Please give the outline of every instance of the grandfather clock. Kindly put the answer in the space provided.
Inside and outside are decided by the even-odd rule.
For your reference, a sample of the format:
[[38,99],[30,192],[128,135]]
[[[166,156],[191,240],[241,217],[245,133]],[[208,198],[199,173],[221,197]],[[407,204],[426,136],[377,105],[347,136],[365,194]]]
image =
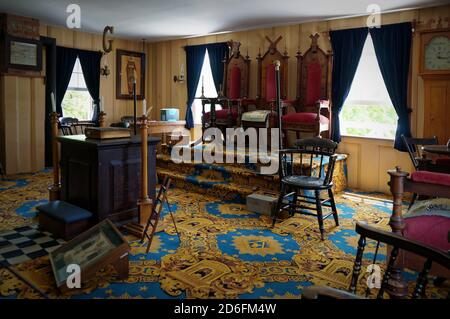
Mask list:
[[445,144],[450,138],[450,40],[450,28],[441,29],[437,29],[422,31],[420,33],[421,48],[420,49],[420,75],[423,79],[424,83],[424,137],[437,136],[440,144]]

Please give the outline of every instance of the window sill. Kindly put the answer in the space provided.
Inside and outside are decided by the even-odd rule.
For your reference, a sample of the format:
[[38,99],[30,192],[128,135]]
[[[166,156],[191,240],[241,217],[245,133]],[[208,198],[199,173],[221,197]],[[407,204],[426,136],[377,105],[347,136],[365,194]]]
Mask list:
[[373,141],[391,142],[394,143],[395,139],[394,138],[390,138],[372,137],[368,137],[352,135],[341,135],[342,138],[360,139],[368,140]]

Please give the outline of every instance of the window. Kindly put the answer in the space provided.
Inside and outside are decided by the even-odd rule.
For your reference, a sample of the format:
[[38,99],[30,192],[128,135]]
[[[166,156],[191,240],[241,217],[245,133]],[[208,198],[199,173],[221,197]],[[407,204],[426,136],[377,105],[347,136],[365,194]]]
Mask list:
[[348,96],[343,106],[340,118],[341,135],[373,138],[394,139],[396,130],[398,117],[393,106],[386,88],[376,57],[375,51],[372,40],[369,34],[365,43],[360,61]]
[[[207,97],[217,97],[218,95],[214,82],[210,65],[209,55],[207,49],[206,51],[204,61],[195,97],[200,97],[202,93],[202,84],[204,87],[204,95]],[[201,100],[195,99],[192,108],[194,124],[201,124],[202,110],[202,105]],[[210,112],[210,105],[205,105],[205,113]],[[221,109],[221,105],[215,104],[216,111]]]
[[91,120],[93,113],[93,106],[92,99],[87,89],[79,59],[77,57],[74,67],[69,84],[61,105],[62,107],[62,112],[64,117],[71,117],[76,118],[80,120]]

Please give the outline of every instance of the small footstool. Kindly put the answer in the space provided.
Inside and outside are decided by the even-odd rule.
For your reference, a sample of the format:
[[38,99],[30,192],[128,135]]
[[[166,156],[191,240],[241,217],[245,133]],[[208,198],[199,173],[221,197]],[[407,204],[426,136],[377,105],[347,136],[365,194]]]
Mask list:
[[39,213],[39,224],[43,229],[48,231],[54,235],[67,241],[71,239],[89,228],[89,221],[92,216],[92,213],[84,209],[63,201],[56,200],[58,201],[52,201],[46,204],[36,207]]

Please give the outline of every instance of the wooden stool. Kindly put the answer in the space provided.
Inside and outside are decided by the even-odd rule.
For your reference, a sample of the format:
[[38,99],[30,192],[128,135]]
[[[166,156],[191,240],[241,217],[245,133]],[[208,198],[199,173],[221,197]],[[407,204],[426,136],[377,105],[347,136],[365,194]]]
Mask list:
[[59,238],[61,238],[67,241],[73,238],[77,235],[83,232],[89,228],[89,220],[92,216],[92,213],[84,209],[68,203],[67,202],[56,200],[58,201],[52,201],[44,205],[36,207],[39,213],[39,225],[45,230],[50,232]]

